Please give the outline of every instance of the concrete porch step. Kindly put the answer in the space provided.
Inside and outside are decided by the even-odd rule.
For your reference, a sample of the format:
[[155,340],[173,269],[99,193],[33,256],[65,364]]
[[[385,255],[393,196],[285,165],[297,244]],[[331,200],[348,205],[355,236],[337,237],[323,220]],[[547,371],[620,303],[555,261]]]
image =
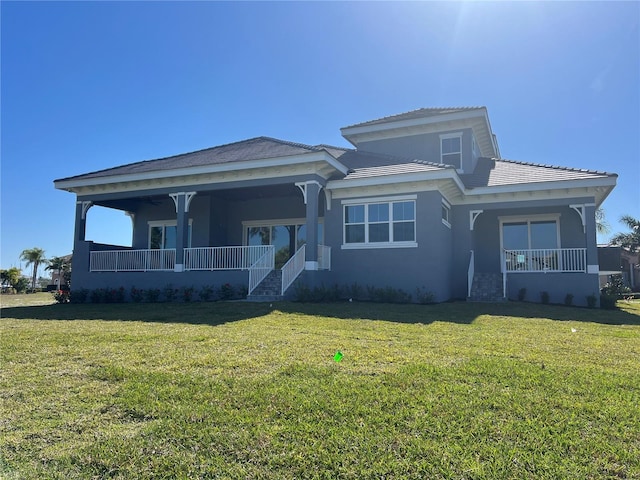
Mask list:
[[502,275],[499,273],[475,273],[471,290],[471,294],[467,299],[467,301],[476,302],[499,302],[504,301],[503,294]]

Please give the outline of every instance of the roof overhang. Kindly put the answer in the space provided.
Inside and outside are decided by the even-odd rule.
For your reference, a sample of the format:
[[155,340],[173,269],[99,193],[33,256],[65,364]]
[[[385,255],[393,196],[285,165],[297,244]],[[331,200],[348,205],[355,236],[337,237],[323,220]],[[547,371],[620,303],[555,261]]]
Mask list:
[[365,125],[341,128],[341,132],[344,138],[357,147],[359,143],[389,138],[423,134],[466,128],[472,129],[482,156],[496,157],[500,156],[496,138],[492,131],[488,116],[487,109],[483,107],[475,109],[432,116],[384,122],[371,125]]
[[546,199],[570,199],[582,197],[593,197],[596,206],[600,206],[615,186],[617,177],[614,175],[590,179],[584,179],[472,188],[466,188],[453,168],[434,171],[384,175],[373,177],[333,180],[328,182],[326,188],[332,191],[335,198],[345,197],[347,190],[349,196],[357,196],[359,191],[364,192],[376,189],[387,194],[393,191],[418,191],[426,185],[435,186],[424,190],[438,189],[452,204],[478,205],[505,202],[522,202]]
[[174,169],[168,170],[98,176],[83,176],[54,180],[55,188],[79,194],[84,193],[89,190],[111,191],[109,192],[152,189],[159,186],[180,185],[192,185],[230,181],[255,180],[261,178],[283,177],[304,174],[316,174],[323,178],[328,179],[337,172],[346,175],[349,169],[325,151],[297,155],[246,161]]

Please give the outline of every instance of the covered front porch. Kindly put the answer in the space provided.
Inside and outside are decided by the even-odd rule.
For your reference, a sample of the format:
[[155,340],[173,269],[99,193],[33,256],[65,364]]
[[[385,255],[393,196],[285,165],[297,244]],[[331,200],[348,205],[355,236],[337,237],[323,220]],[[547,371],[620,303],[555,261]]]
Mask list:
[[[107,281],[109,286],[157,288],[159,279],[177,286],[226,283],[228,278],[245,285],[250,295],[271,272],[278,271],[280,283],[277,295],[283,295],[303,270],[328,270],[331,266],[331,249],[323,244],[325,203],[322,183],[315,179],[236,188],[203,188],[198,191],[157,193],[147,196],[105,198],[98,195],[78,201],[76,217],[76,238],[74,251],[73,284],[81,288],[102,288]],[[94,205],[120,210],[132,218],[132,246],[110,245],[85,240],[86,222]]]
[[540,202],[529,207],[499,204],[480,210],[472,210],[468,212],[471,247],[467,275],[467,298],[478,301],[489,301],[517,299],[539,302],[544,298],[551,303],[565,303],[569,297],[575,300],[576,305],[587,305],[586,296],[598,293],[597,275],[598,271],[597,251],[595,247],[595,204],[584,201],[556,206]]

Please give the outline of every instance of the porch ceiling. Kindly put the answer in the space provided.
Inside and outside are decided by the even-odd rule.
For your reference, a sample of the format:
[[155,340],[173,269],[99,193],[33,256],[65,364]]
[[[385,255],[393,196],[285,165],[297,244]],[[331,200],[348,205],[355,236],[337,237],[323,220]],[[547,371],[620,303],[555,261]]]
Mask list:
[[[231,201],[237,201],[249,199],[258,199],[292,197],[298,197],[302,203],[303,199],[300,189],[293,184],[282,184],[278,185],[259,186],[227,189],[207,189],[198,190],[197,196],[210,196],[221,199]],[[124,211],[134,211],[141,205],[145,204],[156,205],[168,199],[168,193],[151,195],[140,195],[128,198],[98,200],[94,201],[95,205],[111,208]]]

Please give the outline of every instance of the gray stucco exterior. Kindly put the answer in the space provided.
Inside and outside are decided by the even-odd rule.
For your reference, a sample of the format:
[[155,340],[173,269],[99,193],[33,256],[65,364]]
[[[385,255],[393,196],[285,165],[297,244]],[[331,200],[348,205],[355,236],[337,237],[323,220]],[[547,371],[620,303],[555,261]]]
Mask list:
[[[576,305],[586,305],[586,297],[598,293],[598,263],[595,230],[595,211],[614,186],[616,175],[481,157],[473,136],[480,132],[485,151],[498,148],[482,107],[447,111],[441,126],[437,122],[438,111],[428,109],[347,128],[356,150],[325,146],[308,146],[262,137],[166,159],[147,161],[56,181],[56,186],[77,194],[72,288],[145,288],[218,286],[224,283],[248,285],[248,270],[194,271],[185,266],[185,248],[247,246],[247,226],[302,225],[306,230],[305,270],[298,280],[311,286],[350,285],[398,288],[416,297],[416,289],[431,293],[436,302],[467,298],[475,278],[469,272],[498,276],[506,283],[505,297],[515,300],[519,290],[526,287],[529,301],[539,301],[540,292],[549,291],[551,302],[562,303],[567,294],[572,294]],[[584,251],[583,271],[504,271],[501,220],[543,218],[557,218],[558,249],[574,248]],[[413,203],[415,239],[403,242],[345,242],[345,205],[389,203],[389,210],[396,199]],[[175,271],[90,271],[90,251],[146,250],[151,248],[150,227],[161,222],[176,224]],[[85,240],[86,221],[91,221],[91,205],[120,209],[132,217],[132,247],[103,245]],[[441,164],[441,136],[460,133],[462,142],[462,169]],[[318,244],[331,249],[330,268],[320,270]],[[393,218],[382,222],[393,232]],[[458,128],[452,115],[464,116]],[[423,128],[420,123],[423,113],[428,124]],[[471,251],[475,258],[470,271]]]

